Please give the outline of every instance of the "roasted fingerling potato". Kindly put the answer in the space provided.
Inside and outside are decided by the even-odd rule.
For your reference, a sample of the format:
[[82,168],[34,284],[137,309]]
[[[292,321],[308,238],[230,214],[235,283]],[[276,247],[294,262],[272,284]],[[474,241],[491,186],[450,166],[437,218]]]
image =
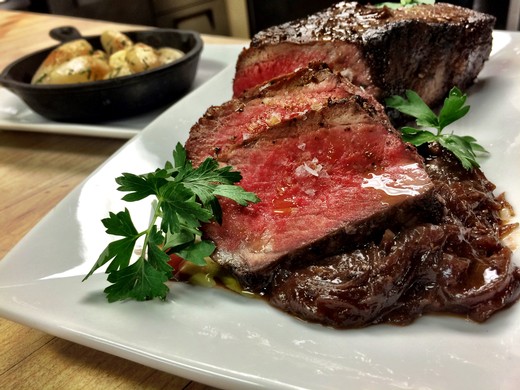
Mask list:
[[59,46],[49,54],[39,67],[33,76],[31,83],[34,84],[47,84],[50,73],[56,68],[62,64],[67,62],[72,59],[79,56],[89,55],[93,53],[94,50],[90,43],[83,39],[77,39],[79,40],[70,41]]
[[184,54],[182,51],[174,48],[167,47],[163,47],[157,50],[159,58],[159,61],[161,65],[170,63],[182,57]]
[[143,43],[136,43],[131,47],[126,50],[126,60],[128,63],[131,70],[135,73],[145,71],[156,67],[160,65],[159,58],[155,49]]
[[71,84],[78,83],[101,80],[105,78],[111,70],[106,59],[93,54],[91,55],[86,55],[78,56],[54,68],[48,75],[45,81],[45,84]]
[[121,50],[131,47],[135,43],[126,35],[118,31],[114,30],[107,30],[102,33],[100,38],[102,46],[104,50],[109,56]]

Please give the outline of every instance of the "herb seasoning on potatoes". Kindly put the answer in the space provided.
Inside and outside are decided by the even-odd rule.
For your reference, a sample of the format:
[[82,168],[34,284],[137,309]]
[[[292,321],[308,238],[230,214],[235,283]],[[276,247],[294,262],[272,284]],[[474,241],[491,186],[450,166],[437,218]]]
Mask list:
[[182,51],[169,47],[155,49],[141,42],[135,43],[123,33],[113,30],[107,30],[101,34],[100,40],[103,50],[95,50],[84,38],[65,43],[53,50],[42,63],[32,78],[31,84],[70,84],[110,79],[130,75],[151,69],[174,61],[185,55]]

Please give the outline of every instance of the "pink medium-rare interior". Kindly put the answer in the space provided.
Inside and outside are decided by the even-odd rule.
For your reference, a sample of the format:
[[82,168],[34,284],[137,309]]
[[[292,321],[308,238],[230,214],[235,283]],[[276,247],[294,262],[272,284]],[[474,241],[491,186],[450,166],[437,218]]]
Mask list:
[[339,229],[355,228],[356,224],[401,203],[410,198],[424,194],[431,188],[431,182],[414,153],[384,126],[377,124],[360,124],[346,127],[339,125],[329,128],[325,127],[293,137],[282,138],[277,140],[260,140],[256,147],[236,149],[228,162],[242,172],[243,179],[240,185],[258,195],[262,202],[244,208],[231,202],[222,201],[224,218],[222,225],[212,224],[206,227],[205,234],[217,243],[217,255],[221,260],[238,263],[252,271],[262,269],[285,254],[310,244],[318,237],[322,237]]
[[220,161],[226,161],[228,152],[237,147],[256,138],[261,133],[282,122],[304,116],[307,112],[320,110],[331,101],[352,96],[352,86],[346,85],[345,81],[326,70],[326,77],[291,88],[262,95],[245,102],[233,100],[213,109],[216,113],[212,114],[211,108],[202,120],[191,130],[187,145],[193,164],[200,164],[207,156],[213,156],[217,154]]
[[[356,85],[368,88],[373,88],[368,67],[360,50],[355,44],[342,41],[332,42],[318,42],[302,44],[286,42],[271,46],[265,46],[246,50],[255,50],[255,56],[239,56],[233,87],[234,96],[237,97],[249,89],[281,75],[288,74],[298,69],[309,66],[308,64],[325,63],[333,70],[339,72]],[[370,94],[377,91],[369,90]]]

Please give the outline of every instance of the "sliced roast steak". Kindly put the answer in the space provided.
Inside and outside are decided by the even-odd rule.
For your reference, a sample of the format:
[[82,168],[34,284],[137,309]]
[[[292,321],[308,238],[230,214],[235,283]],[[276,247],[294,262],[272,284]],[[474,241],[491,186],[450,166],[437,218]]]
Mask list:
[[235,96],[240,96],[246,90],[282,74],[286,74],[315,62],[325,63],[380,100],[392,95],[401,94],[407,89],[415,90],[429,105],[435,105],[443,99],[451,87],[457,86],[463,90],[472,84],[490,54],[493,28],[495,20],[493,16],[449,4],[420,5],[394,10],[361,5],[355,2],[341,2],[323,11],[302,19],[269,28],[256,34],[253,38],[249,48],[243,50],[237,63],[233,88]]
[[[209,110],[192,129],[187,144],[188,157],[195,163],[202,161],[212,151],[217,160],[233,166],[242,173],[241,186],[259,196],[262,202],[246,207],[238,206],[232,202],[222,201],[223,225],[209,224],[204,227],[205,236],[214,241],[217,247],[213,257],[220,264],[231,269],[248,288],[257,289],[270,277],[272,270],[282,263],[303,263],[352,248],[365,241],[367,237],[395,224],[402,224],[414,219],[420,208],[430,204],[433,185],[424,168],[422,160],[414,148],[402,142],[401,137],[389,123],[378,102],[340,76],[322,68],[319,77],[313,79],[306,70],[294,73],[258,89],[256,96],[250,94],[243,100],[236,99]],[[265,119],[273,116],[274,111],[278,120],[266,123]],[[285,103],[288,109],[287,115],[282,112]],[[316,93],[323,90],[330,93]]]

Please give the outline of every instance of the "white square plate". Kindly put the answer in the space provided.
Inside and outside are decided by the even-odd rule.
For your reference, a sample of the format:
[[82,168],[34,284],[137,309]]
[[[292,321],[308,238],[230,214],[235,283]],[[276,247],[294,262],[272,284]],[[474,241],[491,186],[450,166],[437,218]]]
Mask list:
[[[271,307],[261,300],[250,299],[219,289],[208,289],[182,284],[171,284],[171,293],[166,302],[129,302],[108,304],[102,291],[107,285],[105,273],[97,273],[85,283],[80,282],[110,239],[100,222],[111,211],[117,212],[124,208],[114,178],[124,172],[143,173],[162,165],[168,159],[175,144],[186,140],[189,129],[211,104],[219,104],[230,98],[234,64],[174,105],[129,142],[43,219],[0,263],[0,315],[57,336],[184,377],[221,388],[314,389],[385,389],[390,388],[419,389],[517,389],[520,379],[520,303],[498,314],[482,325],[454,317],[428,315],[407,327],[380,325],[362,329],[341,331],[302,322]],[[520,33],[496,32],[493,54],[469,95],[470,113],[453,129],[458,133],[472,135],[491,152],[490,157],[481,160],[483,170],[498,187],[497,193],[504,191],[516,210],[520,210],[520,182],[517,177],[520,161]],[[146,203],[129,204],[139,226],[148,219],[149,208]]]

